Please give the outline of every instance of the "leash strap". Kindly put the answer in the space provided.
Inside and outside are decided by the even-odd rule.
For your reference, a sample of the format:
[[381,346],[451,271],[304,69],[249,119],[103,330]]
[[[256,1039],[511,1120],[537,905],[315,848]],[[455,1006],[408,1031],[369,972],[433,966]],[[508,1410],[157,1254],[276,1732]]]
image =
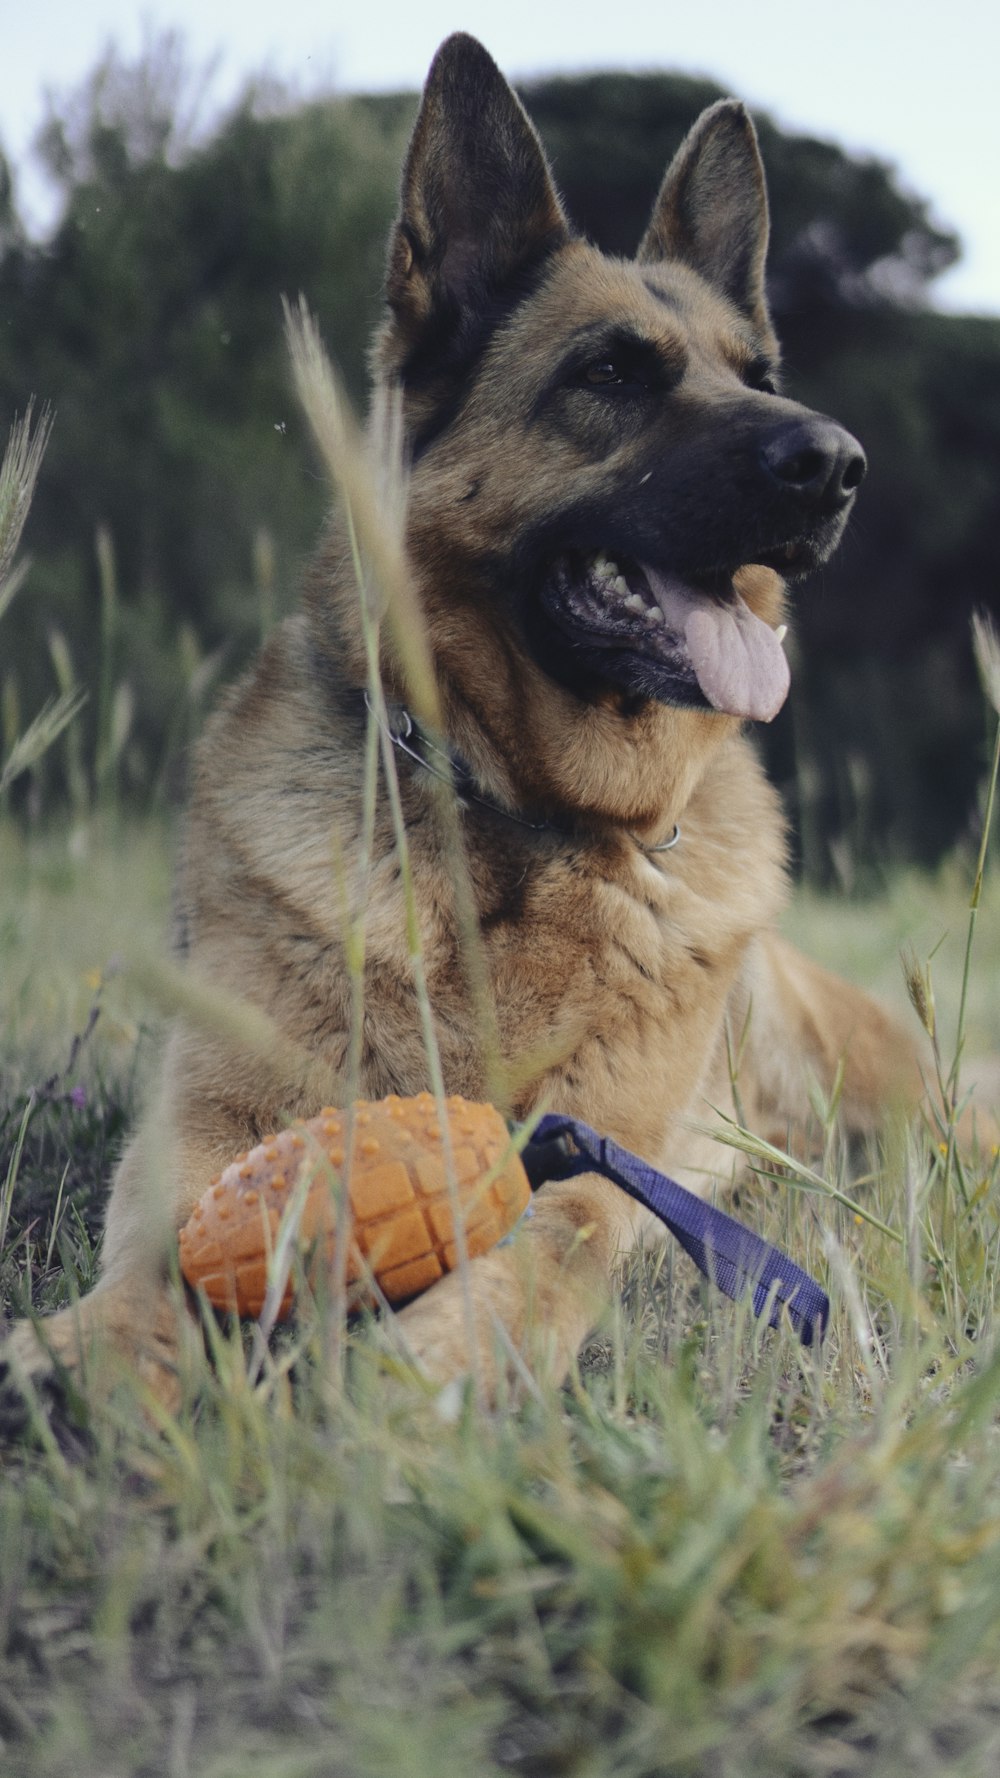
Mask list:
[[[830,1314],[829,1298],[819,1285],[786,1255],[731,1216],[709,1204],[610,1139],[599,1135],[584,1122],[558,1114],[547,1114],[537,1124],[532,1140],[541,1145],[558,1145],[562,1156],[545,1176],[566,1177],[596,1169],[660,1218],[707,1278],[733,1300],[743,1300],[752,1287],[752,1307],[758,1317],[768,1309],[768,1325],[776,1327],[786,1309],[803,1345],[809,1346],[821,1340]],[[566,1138],[572,1142],[577,1154],[566,1151]]]

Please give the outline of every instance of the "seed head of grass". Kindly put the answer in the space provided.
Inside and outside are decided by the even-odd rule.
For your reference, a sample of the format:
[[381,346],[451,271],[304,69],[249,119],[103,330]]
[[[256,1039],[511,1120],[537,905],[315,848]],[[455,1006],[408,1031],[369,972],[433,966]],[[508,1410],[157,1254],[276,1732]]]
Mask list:
[[972,619],[973,648],[984,691],[994,711],[1000,716],[1000,636],[991,617],[986,612],[976,612]]
[[906,946],[900,955],[907,992],[911,1003],[924,1029],[933,1042],[936,1028],[936,1010],[932,980],[929,965],[921,965],[913,946]]
[[21,774],[35,764],[73,720],[86,700],[86,694],[81,691],[69,691],[44,706],[28,727],[16,740],[0,770],[0,793],[4,792]]
[[31,503],[38,473],[51,430],[51,412],[45,407],[34,429],[33,402],[29,401],[24,416],[12,424],[7,448],[0,464],[0,612],[2,612],[4,588],[8,585],[14,559]]

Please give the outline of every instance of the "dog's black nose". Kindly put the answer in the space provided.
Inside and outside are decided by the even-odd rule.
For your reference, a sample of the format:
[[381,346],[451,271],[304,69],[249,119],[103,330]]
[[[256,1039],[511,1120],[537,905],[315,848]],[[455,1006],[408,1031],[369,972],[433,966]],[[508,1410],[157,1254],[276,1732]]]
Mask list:
[[784,490],[808,507],[833,512],[847,504],[863,480],[867,467],[865,455],[855,438],[837,423],[821,415],[811,415],[807,418],[787,422],[775,430],[761,449],[760,458],[767,475]]

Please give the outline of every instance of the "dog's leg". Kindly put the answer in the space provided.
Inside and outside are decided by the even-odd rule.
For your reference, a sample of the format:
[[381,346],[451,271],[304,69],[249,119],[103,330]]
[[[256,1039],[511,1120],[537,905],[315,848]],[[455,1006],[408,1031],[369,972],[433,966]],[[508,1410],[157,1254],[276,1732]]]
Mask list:
[[159,1142],[155,1117],[133,1141],[119,1166],[110,1198],[100,1280],[90,1294],[51,1316],[17,1322],[0,1345],[0,1383],[6,1420],[16,1424],[25,1384],[45,1401],[57,1401],[67,1381],[93,1398],[113,1386],[126,1370],[137,1374],[165,1406],[174,1410],[180,1398],[179,1356],[182,1341],[193,1326],[180,1291],[171,1281],[170,1269],[176,1234],[213,1175],[239,1146],[238,1131],[226,1128],[191,1135],[168,1146]]
[[9,1428],[25,1423],[25,1396],[34,1394],[45,1411],[57,1406],[67,1390],[81,1392],[90,1403],[104,1396],[127,1372],[140,1379],[171,1412],[177,1408],[181,1395],[179,1349],[187,1317],[179,1292],[151,1267],[147,1267],[118,1284],[102,1279],[89,1294],[65,1309],[34,1322],[25,1320],[16,1323],[0,1347],[0,1422]]
[[466,1277],[453,1272],[400,1313],[399,1325],[413,1355],[429,1376],[439,1383],[471,1372],[488,1399],[496,1399],[504,1375],[516,1383],[519,1366],[525,1364],[533,1376],[558,1384],[563,1380],[579,1347],[609,1301],[619,1258],[633,1247],[643,1227],[660,1226],[615,1184],[594,1173],[544,1184],[533,1196],[532,1213],[511,1242],[470,1263]]
[[[813,1122],[808,1093],[810,1075],[827,1095],[841,1073],[839,1114],[846,1129],[857,1135],[873,1135],[893,1112],[911,1115],[924,1103],[930,1115],[941,1117],[942,1110],[928,1045],[921,1046],[874,998],[818,965],[783,940],[769,935],[758,943],[748,974],[749,1020],[745,1059],[748,1096],[764,1133],[782,1144]],[[982,1082],[959,1118],[959,1142],[967,1152],[997,1141],[997,1125],[987,1102],[993,1079],[985,1070]]]

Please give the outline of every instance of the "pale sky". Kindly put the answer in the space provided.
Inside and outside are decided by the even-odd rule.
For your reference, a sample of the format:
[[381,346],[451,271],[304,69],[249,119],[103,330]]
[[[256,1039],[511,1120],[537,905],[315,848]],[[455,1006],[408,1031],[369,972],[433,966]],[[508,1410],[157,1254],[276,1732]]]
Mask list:
[[419,86],[438,42],[454,28],[474,32],[511,77],[599,68],[662,68],[709,75],[786,126],[833,139],[850,149],[872,152],[898,166],[905,186],[931,200],[934,217],[956,228],[965,242],[964,262],[937,285],[939,303],[949,308],[1000,315],[1000,8],[986,0],[806,0],[689,0],[674,6],[639,0],[503,0],[503,5],[479,0],[356,0],[340,5],[298,0],[152,0],[145,6],[119,0],[0,0],[0,141],[19,166],[19,187],[34,214],[44,214],[44,198],[27,160],[28,146],[42,116],[44,88],[62,90],[82,80],[111,38],[128,54],[138,51],[144,30],[175,27],[183,33],[196,67],[218,55],[212,95],[221,104],[252,74],[271,71],[308,93],[330,86],[350,90]]

